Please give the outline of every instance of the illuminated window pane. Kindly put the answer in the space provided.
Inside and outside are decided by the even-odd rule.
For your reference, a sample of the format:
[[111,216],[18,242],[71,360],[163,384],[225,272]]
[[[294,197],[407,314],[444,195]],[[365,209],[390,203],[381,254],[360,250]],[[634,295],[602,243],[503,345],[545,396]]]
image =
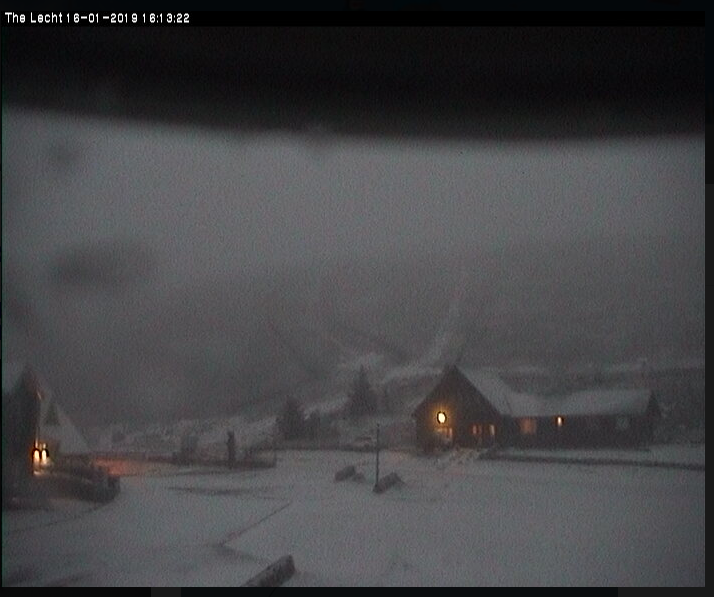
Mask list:
[[520,431],[522,435],[530,435],[536,433],[537,423],[536,419],[532,418],[523,418],[519,419],[519,423]]

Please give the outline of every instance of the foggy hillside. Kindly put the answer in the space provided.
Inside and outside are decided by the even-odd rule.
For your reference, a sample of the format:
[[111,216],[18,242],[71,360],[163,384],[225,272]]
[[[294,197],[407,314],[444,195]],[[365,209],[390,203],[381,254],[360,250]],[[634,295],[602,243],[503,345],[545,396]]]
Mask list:
[[704,357],[704,252],[697,242],[652,236],[648,237],[585,238],[575,243],[528,243],[497,250],[474,247],[455,252],[424,254],[398,258],[340,260],[311,267],[270,268],[261,275],[202,278],[166,289],[150,275],[140,281],[102,289],[57,283],[55,261],[31,278],[27,271],[11,269],[4,279],[3,300],[4,352],[13,345],[35,353],[57,393],[79,422],[86,424],[123,420],[143,421],[239,412],[245,405],[276,403],[308,386],[316,393],[346,391],[352,373],[339,367],[357,357],[378,354],[382,368],[413,362],[428,351],[457,293],[461,293],[447,344],[435,367],[457,359],[471,365],[569,367],[629,362],[637,359]]

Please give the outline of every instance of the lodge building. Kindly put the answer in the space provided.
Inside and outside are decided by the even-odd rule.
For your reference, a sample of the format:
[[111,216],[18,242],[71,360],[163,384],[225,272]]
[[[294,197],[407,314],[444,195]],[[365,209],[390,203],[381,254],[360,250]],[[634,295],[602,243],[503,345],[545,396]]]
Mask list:
[[637,445],[651,441],[655,422],[660,413],[657,402],[650,389],[590,389],[557,396],[543,396],[512,391],[495,373],[485,370],[469,370],[451,366],[446,369],[437,384],[413,412],[416,425],[416,439],[418,446],[426,450],[453,445],[481,447],[500,446],[606,446]]

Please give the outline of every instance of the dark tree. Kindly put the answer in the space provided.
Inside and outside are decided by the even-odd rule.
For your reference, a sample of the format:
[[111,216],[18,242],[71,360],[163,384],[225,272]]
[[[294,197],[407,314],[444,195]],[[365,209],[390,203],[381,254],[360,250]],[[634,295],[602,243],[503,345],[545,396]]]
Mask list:
[[285,402],[277,419],[278,428],[284,439],[288,440],[303,437],[305,433],[305,417],[302,405],[292,397],[288,397]]
[[320,414],[317,410],[313,410],[308,416],[306,420],[305,429],[305,433],[308,438],[312,439],[316,439],[320,436],[322,427],[322,422]]
[[362,366],[359,371],[353,383],[348,402],[349,413],[351,417],[357,417],[365,415],[374,414],[377,412],[377,397],[370,385],[367,376],[364,366]]

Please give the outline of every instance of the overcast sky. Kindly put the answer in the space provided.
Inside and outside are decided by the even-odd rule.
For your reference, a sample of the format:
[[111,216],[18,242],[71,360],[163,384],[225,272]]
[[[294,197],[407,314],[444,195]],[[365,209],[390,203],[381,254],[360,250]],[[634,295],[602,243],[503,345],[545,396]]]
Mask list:
[[687,137],[515,143],[406,142],[287,136],[245,136],[219,131],[99,121],[3,109],[3,251],[10,262],[44,263],[64,248],[85,241],[133,239],[155,248],[162,273],[176,279],[298,261],[319,262],[334,256],[385,255],[447,250],[472,241],[497,246],[527,239],[568,240],[586,235],[647,233],[704,236],[704,139]]

